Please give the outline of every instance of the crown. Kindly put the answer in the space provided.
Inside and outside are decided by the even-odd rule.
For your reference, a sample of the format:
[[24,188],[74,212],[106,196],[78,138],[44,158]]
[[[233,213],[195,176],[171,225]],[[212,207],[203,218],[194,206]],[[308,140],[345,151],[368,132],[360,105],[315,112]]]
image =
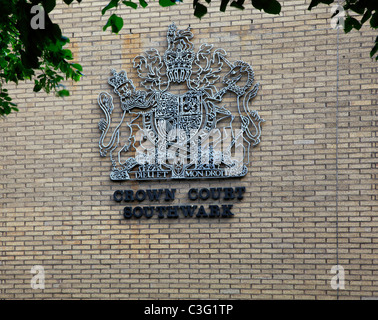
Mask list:
[[113,77],[108,78],[108,83],[112,86],[114,87],[114,92],[120,97],[122,105],[122,108],[124,108],[124,105],[128,104],[132,95],[135,91],[135,88],[133,84],[132,80],[128,79],[126,71],[122,71],[118,73],[113,69],[112,68]]
[[108,83],[115,88],[115,90],[127,83],[133,83],[127,78],[127,74],[126,71],[122,71],[119,73],[115,72],[117,71],[113,69],[110,71],[113,73],[113,77],[111,77],[108,79]]
[[164,62],[166,66],[168,80],[171,82],[176,82],[180,83],[186,81],[190,78],[192,71],[192,64],[195,58],[195,55],[193,50],[194,46],[190,40],[193,36],[192,32],[190,31],[190,27],[185,30],[178,30],[175,24],[173,23],[169,26],[167,34],[168,47],[163,57]]

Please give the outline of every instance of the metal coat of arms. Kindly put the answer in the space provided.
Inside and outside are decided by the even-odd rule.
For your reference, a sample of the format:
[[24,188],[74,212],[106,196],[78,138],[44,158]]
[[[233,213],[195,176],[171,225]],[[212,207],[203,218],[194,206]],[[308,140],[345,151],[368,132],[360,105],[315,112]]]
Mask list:
[[[98,122],[101,133],[99,144],[101,156],[111,155],[112,169],[110,176],[112,180],[138,180],[241,177],[247,173],[250,147],[259,144],[260,140],[262,119],[255,110],[250,109],[251,100],[256,96],[260,84],[254,84],[254,72],[249,64],[242,61],[230,62],[226,57],[226,52],[222,49],[214,49],[212,45],[202,44],[196,53],[192,42],[193,34],[190,29],[178,30],[175,24],[170,24],[167,34],[168,48],[162,56],[156,49],[151,49],[133,59],[133,66],[142,80],[140,84],[145,90],[137,90],[125,71],[117,72],[112,70],[113,76],[107,80],[120,100],[121,116],[118,122],[112,125],[113,96],[106,92],[99,93],[98,102],[105,116]],[[238,115],[233,115],[225,100],[237,111]]]

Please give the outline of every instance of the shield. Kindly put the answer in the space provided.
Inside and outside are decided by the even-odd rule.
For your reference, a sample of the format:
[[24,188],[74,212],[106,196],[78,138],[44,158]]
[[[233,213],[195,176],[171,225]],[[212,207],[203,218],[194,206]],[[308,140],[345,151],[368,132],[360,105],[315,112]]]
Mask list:
[[156,98],[156,106],[152,113],[152,123],[157,139],[160,141],[157,152],[161,159],[167,159],[168,163],[164,162],[164,167],[168,168],[172,170],[173,178],[178,177],[182,177],[183,171],[191,161],[190,152],[190,141],[194,139],[198,139],[198,134],[204,122],[203,111],[204,105],[201,91],[189,91],[181,95],[174,94],[167,92],[161,93]]
[[161,93],[156,102],[156,107],[153,113],[154,120],[153,122],[155,131],[159,136],[159,138],[165,139],[172,130],[178,129],[185,132],[187,139],[196,135],[202,126],[203,124],[203,104],[201,92],[193,91],[189,91],[182,95],[178,95],[167,92],[165,93]]

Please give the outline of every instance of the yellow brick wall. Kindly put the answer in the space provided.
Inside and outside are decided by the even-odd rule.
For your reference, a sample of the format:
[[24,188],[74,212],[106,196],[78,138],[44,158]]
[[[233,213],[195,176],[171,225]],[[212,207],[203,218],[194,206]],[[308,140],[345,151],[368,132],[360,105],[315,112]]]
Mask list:
[[[346,34],[340,32],[337,47],[337,31],[330,28],[330,8],[325,5],[308,12],[308,1],[285,1],[280,16],[267,15],[255,9],[248,3],[244,12],[231,7],[222,14],[215,2],[201,21],[193,16],[190,1],[170,8],[159,8],[157,0],[144,9],[119,8],[116,13],[124,17],[125,25],[119,35],[101,31],[110,13],[102,17],[100,11],[109,1],[87,1],[69,6],[60,3],[54,12],[54,20],[71,40],[70,47],[78,63],[83,65],[85,77],[78,83],[67,83],[71,96],[63,99],[32,91],[32,82],[20,83],[18,87],[9,87],[21,110],[0,121],[0,211],[1,215],[0,298],[13,299],[49,298],[154,299],[229,299],[337,299],[355,299],[378,298],[378,237],[376,173],[377,139],[377,63],[368,57],[376,35],[368,27]],[[251,64],[261,88],[253,104],[265,121],[260,145],[252,150],[248,175],[242,179],[216,180],[113,182],[109,180],[110,160],[99,156],[98,142],[99,136],[98,122],[103,115],[97,104],[97,96],[102,91],[112,91],[107,82],[111,69],[124,70],[138,83],[131,61],[150,47],[165,50],[167,26],[174,21],[181,30],[191,25],[196,49],[204,42],[226,50],[230,61],[243,60]],[[132,189],[177,188],[176,198],[170,205],[193,204],[186,198],[189,188],[229,187],[246,186],[243,201],[230,201],[235,215],[232,219],[123,219],[123,205],[112,200],[114,190]],[[337,257],[345,272],[345,289],[338,292],[331,287],[331,267],[337,264]],[[35,265],[43,265],[46,275],[45,290],[32,290],[30,269]],[[221,201],[197,201],[206,206]],[[339,90],[337,108],[337,73]]]

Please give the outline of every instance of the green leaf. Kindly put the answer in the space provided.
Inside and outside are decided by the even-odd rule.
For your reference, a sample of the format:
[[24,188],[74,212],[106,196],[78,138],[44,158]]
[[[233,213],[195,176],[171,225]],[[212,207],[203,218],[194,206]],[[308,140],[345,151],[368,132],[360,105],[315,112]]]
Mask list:
[[70,95],[68,90],[63,89],[63,90],[58,91],[57,94],[59,97],[63,97],[68,96]]
[[68,5],[70,5],[73,1],[74,0],[62,0]]
[[77,82],[78,81],[81,79],[82,74],[80,73],[75,73],[72,78],[73,80]]
[[147,2],[144,0],[139,0],[139,4],[144,8],[148,6]]
[[333,0],[312,0],[308,8],[308,10],[310,10],[314,7],[315,7],[321,3],[328,4],[328,5],[333,3],[335,1]]
[[4,103],[2,104],[3,110],[3,114],[4,114],[8,115],[11,111],[11,108],[10,108],[8,103]]
[[83,71],[83,69],[81,65],[79,64],[73,63],[71,66],[79,71]]
[[362,25],[361,24],[358,20],[350,16],[348,16],[345,20],[344,28],[344,32],[347,33],[351,31],[354,28],[358,30],[360,29]]
[[124,24],[124,22],[122,18],[117,16],[117,15],[114,14],[113,16],[114,16],[113,20],[114,22],[112,26],[112,32],[114,33],[118,33],[122,28]]
[[[375,44],[370,53],[370,57],[373,57],[378,51],[378,37],[377,35],[375,42]],[[376,60],[378,60],[378,56],[377,55]]]
[[269,0],[271,1],[266,1],[264,6],[263,8],[266,13],[273,14],[279,14],[281,11],[281,5],[278,1],[274,0]]
[[361,24],[363,24],[370,19],[371,15],[372,15],[372,11],[371,10],[367,10],[363,16],[361,22]]
[[365,9],[366,7],[365,3],[362,2],[364,1],[357,1],[357,2],[350,5],[348,9],[350,8],[352,10],[357,13],[361,15],[364,14]]
[[60,40],[63,46],[64,45],[68,43],[70,43],[70,39],[67,37],[62,35]]
[[373,57],[378,51],[378,43],[376,44],[375,45],[372,49],[370,53],[370,57]]
[[319,0],[312,0],[308,8],[308,10],[310,10],[314,7],[318,5],[320,2]]
[[243,5],[244,4],[244,0],[236,0],[238,1],[233,1],[230,6],[234,7],[238,9],[243,10],[245,9]]
[[102,9],[102,14],[103,16],[106,12],[107,11],[117,6],[119,2],[119,0],[111,0],[107,6]]
[[123,5],[124,3],[125,5],[130,7],[134,9],[137,9],[138,5],[131,1],[123,1]]
[[42,5],[46,13],[49,13],[55,8],[56,4],[56,0],[43,0],[42,3]]
[[[24,52],[26,51],[21,51],[21,61],[24,67],[34,69],[39,67],[38,61],[38,57],[31,52],[32,51]],[[20,74],[17,76],[21,76]],[[23,80],[22,78],[21,80]]]
[[370,20],[370,24],[372,28],[378,28],[378,11],[375,11],[375,12],[371,18]]
[[34,92],[38,92],[42,89],[42,85],[38,82],[36,82],[34,87],[33,90]]
[[72,60],[73,58],[72,53],[69,49],[65,49],[61,51],[63,55],[63,58],[67,60]]
[[60,42],[62,38],[62,33],[60,28],[58,24],[52,24],[50,28],[49,27],[49,31],[51,35],[55,42],[58,39]]
[[221,12],[225,12],[226,10],[226,8],[230,0],[221,0],[220,10]]
[[2,58],[0,61],[0,69],[4,69],[7,65],[7,63],[5,59],[3,60]]
[[176,4],[177,3],[173,0],[159,0],[159,5],[163,7],[166,7],[171,6]]
[[38,92],[42,90],[42,86],[38,83],[34,86],[33,90],[34,92]]
[[194,14],[196,17],[201,19],[207,12],[207,7],[199,3],[197,3],[195,7]]
[[262,10],[263,10],[267,13],[272,14],[279,14],[281,10],[281,4],[276,0],[252,0],[252,5],[257,9],[261,11]]
[[110,25],[112,29],[112,32],[117,34],[122,28],[124,23],[122,18],[117,16],[116,14],[113,14],[108,20],[107,24],[103,27],[104,32]]
[[252,3],[253,7],[254,7],[259,10],[261,11],[262,10],[264,5],[264,1],[262,0],[252,0]]

